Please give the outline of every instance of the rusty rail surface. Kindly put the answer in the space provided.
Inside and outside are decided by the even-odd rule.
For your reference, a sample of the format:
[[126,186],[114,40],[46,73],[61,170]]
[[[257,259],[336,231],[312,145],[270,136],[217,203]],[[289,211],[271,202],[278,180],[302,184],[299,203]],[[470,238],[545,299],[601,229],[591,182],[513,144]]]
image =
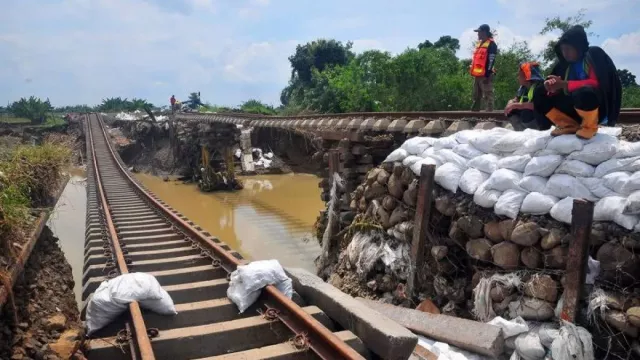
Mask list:
[[[141,310],[137,303],[131,304],[129,315],[97,333],[91,343],[90,359],[116,359],[120,358],[165,359],[217,358],[225,354],[224,358],[279,358],[295,356],[326,359],[362,359],[366,352],[360,340],[348,331],[332,332],[333,323],[321,310],[314,307],[302,307],[271,286],[265,288],[257,304],[242,314],[237,314],[237,308],[226,299],[226,289],[230,272],[245,262],[240,255],[216,238],[202,230],[148,191],[131,176],[110,144],[101,116],[97,114],[88,114],[86,127],[88,134],[87,154],[92,156],[88,187],[87,242],[85,246],[85,270],[83,296],[86,306],[91,295],[102,281],[114,276],[132,271],[143,271],[153,274],[177,303],[178,314],[174,317],[163,317]],[[118,342],[128,343],[130,351],[123,351],[112,345]],[[136,333],[134,337],[127,329]]]

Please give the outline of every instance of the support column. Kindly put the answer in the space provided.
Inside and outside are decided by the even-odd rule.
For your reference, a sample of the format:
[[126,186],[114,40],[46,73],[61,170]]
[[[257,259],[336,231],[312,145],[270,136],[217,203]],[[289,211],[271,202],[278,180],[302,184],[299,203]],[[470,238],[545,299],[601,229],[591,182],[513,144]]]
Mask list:
[[241,168],[244,173],[253,173],[255,170],[252,153],[251,136],[252,128],[248,128],[246,129],[241,129],[240,140],[240,145],[242,153],[241,158]]

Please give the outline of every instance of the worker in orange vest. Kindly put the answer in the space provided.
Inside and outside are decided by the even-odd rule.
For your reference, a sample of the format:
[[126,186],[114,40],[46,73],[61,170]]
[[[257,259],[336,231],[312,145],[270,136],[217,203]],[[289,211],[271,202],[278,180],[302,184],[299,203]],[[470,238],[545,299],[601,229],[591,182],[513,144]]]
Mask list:
[[474,31],[478,33],[478,40],[473,56],[471,64],[470,72],[474,79],[473,98],[472,111],[479,111],[481,106],[481,102],[484,101],[486,110],[492,112],[494,99],[493,94],[493,79],[495,75],[494,65],[498,49],[488,24],[484,24]]

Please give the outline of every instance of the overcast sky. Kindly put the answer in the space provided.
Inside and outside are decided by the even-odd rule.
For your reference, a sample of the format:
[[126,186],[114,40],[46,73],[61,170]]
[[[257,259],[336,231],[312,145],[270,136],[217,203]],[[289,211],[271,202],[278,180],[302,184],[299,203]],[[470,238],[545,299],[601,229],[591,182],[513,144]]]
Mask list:
[[427,39],[434,41],[441,35],[450,35],[461,40],[460,57],[469,57],[469,47],[474,36],[472,29],[485,22],[499,30],[499,47],[505,47],[517,40],[527,40],[534,51],[541,51],[549,37],[538,35],[545,17],[575,15],[580,8],[587,8],[587,18],[593,20],[591,44],[603,46],[619,68],[627,68],[640,78],[640,0],[496,0],[472,1],[392,0],[47,0],[0,0],[0,105],[30,95],[49,97],[54,105],[97,104],[105,97],[116,96],[145,98],[158,105],[166,104],[172,94],[184,99],[190,91],[201,91],[203,100],[222,105],[237,105],[251,97],[279,106],[279,96],[290,75],[288,58],[298,44],[319,38],[333,38],[344,41],[353,41],[355,51],[378,49],[398,53]]

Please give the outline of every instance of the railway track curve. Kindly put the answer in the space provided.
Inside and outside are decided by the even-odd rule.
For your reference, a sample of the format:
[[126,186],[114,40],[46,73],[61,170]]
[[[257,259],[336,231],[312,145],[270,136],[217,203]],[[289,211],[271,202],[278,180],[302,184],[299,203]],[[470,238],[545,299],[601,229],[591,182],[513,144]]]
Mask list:
[[237,309],[226,297],[229,274],[245,260],[221,241],[205,232],[149,192],[130,175],[111,145],[100,114],[87,114],[86,119],[87,157],[88,163],[86,237],[83,283],[84,317],[89,300],[101,282],[117,275],[135,271],[153,274],[175,302],[178,312],[177,316],[162,316],[145,311],[135,302],[129,305],[128,312],[105,328],[98,331],[90,341],[89,359],[172,359],[362,359],[368,352],[362,341],[349,331],[340,329],[322,310],[314,306],[305,306],[303,298],[288,299],[272,286],[265,288],[258,302],[242,314],[238,314]]
[[[394,112],[350,113],[286,116],[271,116],[237,113],[178,113],[173,116],[179,121],[195,121],[242,125],[248,127],[256,127],[309,130],[314,131],[329,131],[345,133],[354,132],[365,132],[369,131],[378,132],[436,135],[449,130],[453,132],[466,129],[475,128],[507,127],[511,125],[501,111],[485,112],[456,111],[430,111],[426,112]],[[640,124],[640,109],[622,109],[618,123],[620,125],[627,125]]]

